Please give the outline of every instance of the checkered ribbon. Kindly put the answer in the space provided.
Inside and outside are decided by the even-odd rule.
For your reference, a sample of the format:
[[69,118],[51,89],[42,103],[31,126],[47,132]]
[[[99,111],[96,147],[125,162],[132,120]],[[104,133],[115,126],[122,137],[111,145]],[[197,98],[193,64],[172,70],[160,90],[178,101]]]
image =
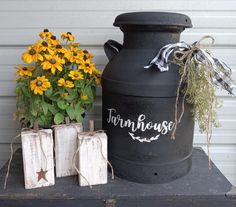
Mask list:
[[188,54],[191,55],[191,60],[198,64],[204,64],[207,68],[213,72],[213,82],[215,86],[220,87],[224,89],[229,92],[232,96],[236,96],[236,85],[233,84],[231,77],[232,72],[230,68],[223,62],[216,58],[211,55],[209,51],[204,50],[200,42],[204,39],[210,38],[212,40],[212,44],[214,43],[214,39],[210,36],[205,36],[200,40],[190,45],[184,42],[180,42],[166,45],[160,49],[156,56],[153,59],[147,66],[144,66],[145,69],[149,69],[151,66],[156,65],[158,69],[162,72],[170,70],[169,69],[168,61],[173,53],[174,57],[180,60],[184,61]]

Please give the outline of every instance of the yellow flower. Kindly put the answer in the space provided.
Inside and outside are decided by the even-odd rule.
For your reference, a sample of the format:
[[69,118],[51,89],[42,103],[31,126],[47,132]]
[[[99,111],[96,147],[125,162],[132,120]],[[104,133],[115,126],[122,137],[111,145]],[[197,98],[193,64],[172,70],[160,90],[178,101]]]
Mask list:
[[43,32],[42,31],[39,35],[42,39],[47,38],[49,38],[53,35],[52,32],[51,33],[48,29],[44,29]]
[[55,74],[56,70],[61,71],[62,71],[63,67],[63,65],[65,62],[65,60],[60,58],[56,55],[45,55],[46,60],[41,64],[43,69],[46,70],[51,70],[52,74]]
[[81,100],[85,101],[88,100],[88,96],[83,94],[80,95]]
[[41,46],[40,49],[42,51],[47,52],[52,55],[54,54],[54,52],[51,48],[50,45],[45,41],[41,40],[37,43]]
[[83,74],[77,70],[74,70],[70,71],[70,72],[68,76],[72,78],[72,80],[80,80],[78,79],[82,80],[83,78]]
[[79,68],[83,70],[85,73],[89,73],[91,75],[95,69],[96,69],[94,64],[92,63],[91,62],[88,58],[85,62],[84,60],[83,62],[80,66]]
[[77,43],[74,42],[69,44],[68,43],[69,47],[79,47],[80,45],[81,44],[77,42]]
[[66,88],[73,88],[74,86],[73,82],[68,80],[66,80],[65,85]]
[[38,77],[30,82],[30,87],[31,89],[34,93],[35,94],[43,95],[43,92],[47,90],[47,89],[51,87],[51,85],[48,79],[46,78],[44,77],[46,76],[38,76]]
[[53,35],[52,37],[51,35],[51,37],[47,39],[48,43],[54,46],[58,45],[59,44],[59,40],[55,38],[57,37]]
[[74,41],[75,37],[69,32],[65,33],[66,32],[62,32],[61,37],[64,41],[65,39],[69,41]]
[[65,79],[64,78],[60,78],[58,81],[58,86],[65,86]]
[[36,68],[33,66],[27,66],[29,67],[23,66],[19,66],[17,67],[18,71],[16,73],[20,76],[32,76],[32,71]]
[[87,50],[83,50],[83,60],[86,61],[88,59],[92,59],[94,57],[93,54],[89,53]]
[[39,44],[36,44],[34,45],[30,47],[29,47],[27,52],[23,53],[22,58],[23,61],[29,64],[29,62],[30,64],[33,60],[34,62],[43,61],[43,56],[40,54],[41,50],[41,46],[40,48]]
[[62,86],[68,88],[73,88],[74,86],[73,82],[68,80],[63,79],[65,78],[60,78],[58,81],[58,86]]
[[71,46],[70,50],[69,50],[65,53],[65,57],[72,63],[74,63],[81,64],[83,60],[83,56],[81,51],[76,48],[72,47]]
[[67,49],[61,45],[56,45],[55,50],[58,52],[56,53],[60,53],[65,54],[67,51]]

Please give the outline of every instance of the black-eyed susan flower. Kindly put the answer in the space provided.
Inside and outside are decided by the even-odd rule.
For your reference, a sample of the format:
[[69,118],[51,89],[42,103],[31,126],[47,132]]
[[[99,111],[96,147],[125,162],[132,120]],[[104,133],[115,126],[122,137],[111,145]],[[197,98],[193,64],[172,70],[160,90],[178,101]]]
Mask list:
[[47,42],[43,40],[41,40],[37,43],[40,45],[40,50],[46,52],[47,52],[52,55],[54,54],[54,51],[53,50]]
[[45,70],[51,70],[52,74],[55,74],[56,70],[61,71],[62,71],[63,67],[63,64],[66,62],[64,61],[66,60],[62,59],[56,55],[45,55],[46,60],[41,64],[44,71]]
[[65,59],[66,57],[68,61],[72,63],[74,63],[81,64],[81,63],[83,60],[83,56],[81,50],[78,50],[78,48],[72,47],[71,46],[70,50],[67,50],[66,54],[65,52]]
[[20,76],[32,76],[32,73],[35,68],[34,66],[19,66],[15,69],[17,69],[17,72],[16,73]]
[[60,78],[57,83],[59,87],[60,86],[64,86],[65,84],[65,79],[64,78]]
[[53,36],[52,31],[51,33],[48,29],[44,29],[43,32],[42,31],[39,35],[42,39],[47,38],[51,38],[49,37]]
[[78,67],[84,71],[84,73],[87,73],[91,75],[94,71],[96,69],[94,63],[91,62],[90,59],[86,59],[88,60],[82,62],[82,64]]
[[57,53],[65,54],[67,51],[67,49],[61,45],[56,45],[55,49]]
[[83,60],[86,61],[88,59],[92,59],[94,57],[92,53],[90,53],[86,50],[83,50]]
[[82,73],[77,70],[74,70],[70,71],[70,72],[68,76],[71,77],[72,80],[83,80],[83,78],[84,78]]
[[71,43],[67,45],[70,47],[74,47],[78,48],[80,45],[80,43],[76,42],[78,43],[72,42]]
[[38,95],[43,95],[44,91],[45,91],[52,86],[51,85],[51,84],[47,78],[44,77],[46,76],[38,76],[38,77],[30,82],[30,87],[32,91],[33,91],[35,95],[40,94]]
[[74,83],[72,81],[66,80],[65,85],[66,88],[73,88],[74,87]]
[[33,60],[35,62],[42,61],[43,61],[43,56],[39,53],[41,52],[41,48],[39,44],[34,44],[33,46],[29,47],[27,52],[23,53],[22,58],[22,60],[26,63],[30,64]]
[[52,35],[54,36],[51,36],[51,37],[47,39],[47,42],[51,45],[55,46],[59,44],[59,40],[55,37],[57,36]]
[[80,96],[81,100],[85,101],[88,100],[88,96],[84,94],[81,94]]
[[65,40],[72,41],[73,42],[75,38],[71,33],[72,32],[66,32],[68,33],[62,32],[61,37],[64,41]]
[[58,85],[59,86],[69,88],[73,88],[74,87],[74,83],[71,81],[63,79],[65,78],[60,78],[57,83]]

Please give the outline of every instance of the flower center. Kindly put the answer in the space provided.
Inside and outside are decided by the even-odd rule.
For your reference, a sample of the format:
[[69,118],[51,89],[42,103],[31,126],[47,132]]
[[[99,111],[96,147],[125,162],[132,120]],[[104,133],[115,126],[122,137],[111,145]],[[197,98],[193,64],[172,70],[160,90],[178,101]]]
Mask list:
[[32,48],[29,52],[30,55],[35,55],[36,53],[37,52],[33,49]]
[[73,52],[73,56],[77,56],[77,53],[75,52]]
[[43,32],[49,32],[49,30],[48,29],[44,29]]
[[87,67],[91,66],[87,63],[84,65]]
[[56,40],[56,36],[51,36],[52,41],[53,40]]
[[71,32],[67,32],[68,35],[72,35],[72,33]]
[[61,49],[63,47],[60,45],[56,45],[57,50],[58,49]]
[[47,47],[48,45],[48,43],[44,41],[42,43],[43,46]]
[[29,70],[25,67],[23,67],[22,70],[26,71]]
[[41,81],[37,81],[36,84],[38,86],[42,86],[42,82]]
[[78,74],[74,74],[74,77],[77,78],[78,76]]
[[56,62],[57,61],[53,58],[49,61],[51,64],[55,64]]
[[88,54],[88,51],[87,50],[83,50],[83,53]]
[[85,61],[89,58],[85,55],[83,57],[84,62]]

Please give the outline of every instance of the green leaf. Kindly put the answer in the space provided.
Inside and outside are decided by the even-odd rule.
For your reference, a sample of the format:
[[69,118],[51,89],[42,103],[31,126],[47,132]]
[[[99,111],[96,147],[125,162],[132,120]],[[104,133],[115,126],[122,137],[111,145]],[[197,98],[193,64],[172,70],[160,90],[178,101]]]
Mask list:
[[54,116],[54,120],[55,124],[61,124],[64,120],[64,115],[60,113],[58,113]]
[[72,106],[69,106],[66,110],[67,113],[71,120],[74,120],[75,118],[75,111]]
[[32,116],[35,116],[36,118],[37,114],[37,112],[33,107],[30,112],[31,112]]
[[67,103],[63,100],[62,99],[58,101],[57,104],[57,105],[60,109],[64,110],[68,107]]
[[66,91],[70,94],[68,95],[74,98],[78,98],[78,95],[77,90],[73,89],[66,89]]
[[53,91],[52,87],[51,87],[45,91],[45,93],[46,97],[50,97],[51,96]]
[[91,86],[87,86],[82,92],[83,94],[88,96],[89,100],[93,101],[94,97],[94,93],[92,87]]
[[81,114],[80,114],[76,116],[76,121],[80,123],[81,122],[83,121],[83,118]]
[[80,102],[78,102],[75,106],[75,110],[76,114],[83,114],[85,111],[83,107],[82,109],[82,105],[81,107]]
[[59,111],[56,109],[54,105],[49,105],[48,103],[48,108],[50,112],[54,115]]
[[46,115],[47,115],[49,108],[48,104],[44,102],[41,103],[41,105],[45,116]]
[[26,97],[30,97],[30,94],[28,90],[25,86],[21,86],[23,87],[21,89],[23,93]]

